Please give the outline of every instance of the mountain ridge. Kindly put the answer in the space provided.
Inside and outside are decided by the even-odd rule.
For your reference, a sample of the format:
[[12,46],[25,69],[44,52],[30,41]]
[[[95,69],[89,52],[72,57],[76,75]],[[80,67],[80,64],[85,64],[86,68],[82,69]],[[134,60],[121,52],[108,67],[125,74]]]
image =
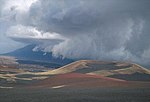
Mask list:
[[58,57],[57,58],[53,57],[52,52],[44,53],[46,52],[38,51],[33,51],[33,50],[36,45],[32,44],[33,45],[28,45],[24,47],[8,53],[0,54],[6,56],[11,56],[15,57],[20,60],[24,60],[37,61],[48,62],[57,63],[61,65],[63,65],[73,62],[73,60],[71,59],[66,58]]

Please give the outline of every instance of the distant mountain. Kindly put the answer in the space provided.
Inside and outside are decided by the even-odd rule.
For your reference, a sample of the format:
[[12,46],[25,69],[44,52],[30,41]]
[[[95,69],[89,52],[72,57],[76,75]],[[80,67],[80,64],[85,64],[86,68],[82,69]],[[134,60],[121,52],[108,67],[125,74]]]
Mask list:
[[51,51],[50,53],[46,53],[41,51],[35,51],[31,50],[36,46],[34,45],[28,45],[24,47],[16,50],[15,51],[3,54],[3,55],[8,56],[13,56],[20,60],[20,62],[27,63],[28,60],[28,62],[35,61],[39,61],[44,62],[55,63],[63,65],[73,62],[73,61],[74,60],[60,57],[57,58],[53,57]]

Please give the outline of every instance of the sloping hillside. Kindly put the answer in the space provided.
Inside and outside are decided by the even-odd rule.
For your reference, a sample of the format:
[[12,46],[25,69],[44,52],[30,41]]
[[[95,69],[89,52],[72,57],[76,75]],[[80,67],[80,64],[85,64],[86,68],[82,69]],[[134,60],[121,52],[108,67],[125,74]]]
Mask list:
[[102,61],[86,60],[79,60],[81,61],[77,61],[72,63],[59,68],[52,71],[50,71],[44,74],[60,74],[72,72],[82,73],[86,73],[100,70],[107,70],[116,69],[120,69],[131,66],[131,64],[125,63],[123,64],[125,65],[120,66],[116,66],[117,62],[112,62]]
[[[139,65],[125,62],[121,62],[111,61],[113,62],[103,61],[83,60],[77,61],[59,68],[57,69],[49,69],[40,66],[27,64],[23,65],[17,63],[13,64],[11,62],[10,66],[8,63],[6,65],[6,62],[10,63],[8,58],[3,58],[0,60],[2,60],[0,66],[0,84],[3,86],[9,86],[13,87],[20,86],[27,86],[31,84],[36,85],[38,86],[36,87],[52,87],[56,88],[63,87],[71,87],[75,86],[78,87],[82,86],[93,87],[101,87],[108,86],[106,87],[119,86],[123,86],[127,87],[128,85],[131,86],[137,86],[142,84],[140,83],[144,83],[141,85],[144,85],[148,82],[142,82],[144,81],[150,81],[150,71],[147,69],[140,66]],[[132,81],[138,81],[138,83],[136,82],[129,82]],[[5,61],[3,59],[8,60],[8,61]],[[13,61],[15,62],[14,58],[13,60]],[[37,82],[37,84],[33,83]]]
[[24,47],[8,53],[3,54],[1,55],[8,56],[13,56],[17,58],[17,59],[24,60],[33,61],[37,61],[41,62],[39,61],[45,62],[56,63],[62,65],[63,65],[73,62],[73,61],[74,60],[60,57],[57,58],[53,57],[52,53],[51,52],[47,53],[45,53],[41,51],[33,51],[33,49],[37,46],[33,44],[29,45],[28,45]]
[[100,70],[88,73],[89,74],[96,75],[100,75],[110,77],[122,79],[126,80],[135,81],[150,81],[150,70],[147,69],[142,67],[142,66],[135,64],[133,64],[129,67],[121,69],[107,70]]
[[126,81],[112,78],[109,78],[97,75],[89,75],[85,74],[73,73],[68,73],[66,74],[62,74],[53,76],[44,80],[42,80],[42,81],[32,85],[31,87],[44,87],[55,88],[70,87],[85,87],[83,88],[88,87],[86,88],[93,87],[112,87],[117,86],[117,87],[121,85],[122,86],[126,86],[128,83]]
[[[84,60],[80,60],[64,66],[57,69],[41,73],[37,73],[43,75],[53,75],[57,74],[74,73],[80,73],[94,75],[98,75],[117,78],[128,80],[143,81],[149,81],[150,77],[150,70],[147,69],[142,67],[142,66],[136,64],[124,62],[115,62],[100,61]],[[142,77],[140,78],[136,77],[137,73],[139,77]],[[130,76],[126,78],[122,78],[125,76]]]
[[54,89],[61,88],[109,88],[107,87],[116,88],[120,88],[127,87],[125,88],[131,87],[129,88],[144,87],[149,87],[150,83],[148,82],[136,82],[121,80],[119,79],[106,77],[98,75],[92,75],[76,73],[68,73],[66,74],[62,74],[53,76],[40,81],[41,82],[38,82],[30,86],[30,87],[35,88],[50,88]]

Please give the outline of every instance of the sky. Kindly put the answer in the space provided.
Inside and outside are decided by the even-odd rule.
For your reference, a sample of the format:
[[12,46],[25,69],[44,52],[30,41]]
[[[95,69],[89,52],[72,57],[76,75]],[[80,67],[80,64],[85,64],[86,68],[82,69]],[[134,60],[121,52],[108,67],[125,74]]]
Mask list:
[[30,44],[36,44],[34,50],[40,50],[44,52],[52,52],[55,57],[61,56],[74,59],[82,59],[105,60],[112,60],[127,61],[131,61],[145,65],[150,65],[150,4],[150,0],[0,0],[0,53],[6,53]]

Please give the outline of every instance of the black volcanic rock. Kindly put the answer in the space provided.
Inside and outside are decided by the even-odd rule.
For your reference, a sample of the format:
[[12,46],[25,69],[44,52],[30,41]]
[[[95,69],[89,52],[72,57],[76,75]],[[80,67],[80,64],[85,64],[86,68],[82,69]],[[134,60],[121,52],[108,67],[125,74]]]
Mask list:
[[135,72],[137,73],[129,74],[120,74],[109,76],[110,77],[120,79],[131,81],[150,81],[150,75],[149,74],[139,73]]

